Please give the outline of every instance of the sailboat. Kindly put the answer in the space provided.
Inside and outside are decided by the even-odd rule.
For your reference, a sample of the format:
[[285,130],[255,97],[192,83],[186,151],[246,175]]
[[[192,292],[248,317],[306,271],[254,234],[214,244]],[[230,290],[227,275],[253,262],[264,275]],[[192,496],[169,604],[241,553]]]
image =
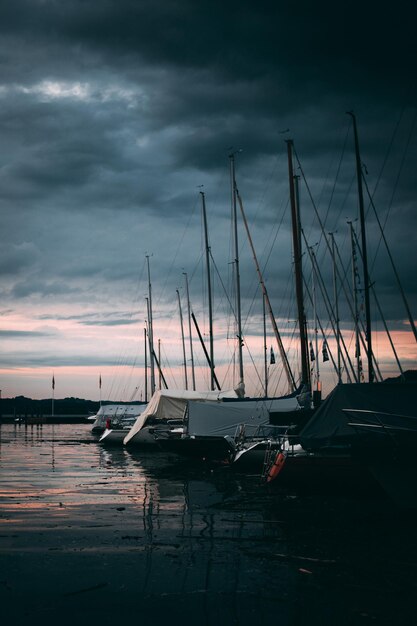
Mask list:
[[[351,112],[353,122],[361,231],[364,295],[365,299],[367,382],[342,383],[340,379],[338,384],[299,433],[300,450],[295,454],[287,454],[285,466],[276,478],[281,484],[296,475],[307,483],[313,470],[318,481],[328,482],[330,476],[341,484],[342,467],[346,482],[357,486],[372,481],[400,504],[417,507],[417,413],[416,409],[417,383],[415,376],[402,372],[396,380],[375,381],[375,361],[373,353],[370,308],[371,281],[368,273],[365,216],[362,186],[362,175],[356,118]],[[358,364],[358,373],[362,373]]]
[[102,404],[97,413],[88,420],[93,422],[92,429],[92,433],[102,435],[107,428],[115,427],[129,419],[134,419],[135,421],[137,417],[143,410],[145,403],[138,402],[130,404]]
[[[245,398],[245,390],[243,360],[243,342],[240,301],[240,284],[237,227],[237,201],[239,201],[247,230],[249,234],[241,200],[237,188],[235,177],[234,154],[230,154],[230,160],[235,262],[237,343],[239,370],[239,379],[235,390],[237,398],[224,398],[220,405],[215,403],[188,402],[182,427],[155,431],[156,441],[163,449],[173,451],[183,455],[207,459],[228,460],[236,451],[235,440],[241,438],[242,433],[252,438],[257,435],[259,427],[265,428],[278,422],[289,427],[307,420],[311,413],[311,403],[309,373],[305,331],[305,318],[301,303],[298,312],[304,316],[299,326],[303,331],[302,354],[303,354],[301,383],[297,388],[282,346],[251,239],[251,246],[263,292],[279,343],[281,353],[284,357],[284,366],[293,390],[289,395],[272,398]],[[212,365],[212,389],[214,365],[212,346],[212,328],[210,325],[210,361]],[[295,254],[300,268],[301,254],[297,247]],[[301,268],[297,269],[297,280],[301,280]],[[204,194],[202,194],[204,215],[205,211]]]

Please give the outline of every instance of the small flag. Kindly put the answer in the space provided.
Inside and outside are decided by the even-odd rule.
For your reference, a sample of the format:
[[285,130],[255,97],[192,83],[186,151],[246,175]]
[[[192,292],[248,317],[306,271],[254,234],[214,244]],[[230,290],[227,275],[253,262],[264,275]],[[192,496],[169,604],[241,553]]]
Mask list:
[[52,381],[52,388],[54,391],[55,387],[55,381],[54,376],[53,374]]
[[275,364],[276,360],[275,362],[275,357],[274,352],[272,347],[271,345],[270,352],[270,363],[271,365]]
[[102,382],[101,375],[100,373],[99,380],[99,388],[100,390],[102,386]]
[[315,361],[315,355],[314,351],[311,340],[310,342],[310,359],[312,362]]
[[325,342],[323,343],[322,354],[323,358],[323,362],[327,362],[329,359],[327,348],[327,343]]

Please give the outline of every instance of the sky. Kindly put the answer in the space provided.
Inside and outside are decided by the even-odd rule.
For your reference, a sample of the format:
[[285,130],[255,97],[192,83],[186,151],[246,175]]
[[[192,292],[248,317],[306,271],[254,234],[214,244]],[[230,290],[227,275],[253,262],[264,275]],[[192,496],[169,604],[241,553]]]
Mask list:
[[[209,329],[201,191],[205,193],[211,262],[215,369],[223,388],[231,388],[237,383],[233,227],[231,219],[230,154],[234,153],[237,185],[275,317],[296,378],[299,374],[287,151],[287,140],[294,141],[294,170],[299,182],[307,324],[312,347],[321,353],[324,339],[336,360],[336,347],[327,311],[337,305],[346,349],[354,363],[352,272],[349,221],[360,242],[352,121],[349,110],[356,114],[365,186],[366,230],[370,278],[379,303],[371,298],[373,345],[382,378],[400,373],[384,327],[384,319],[404,370],[416,368],[416,344],[392,264],[392,258],[412,315],[417,309],[416,259],[417,231],[416,193],[417,119],[415,5],[401,0],[394,5],[374,3],[209,1],[173,0],[18,0],[0,5],[0,342],[0,389],[3,397],[51,398],[53,376],[56,396],[121,401],[145,399],[144,330],[147,324],[148,266],[149,261],[155,346],[169,387],[185,387],[179,301],[182,309],[188,385],[192,387],[186,280],[189,287],[190,304],[207,344]],[[264,332],[261,290],[238,206],[238,239],[246,390],[249,395],[261,394],[264,384]],[[277,363],[268,366],[269,393],[286,393],[287,385],[271,325],[267,321],[267,354],[273,347]],[[197,388],[208,389],[210,375],[195,328],[191,331]],[[337,380],[331,361],[323,364],[321,357],[314,362],[313,378],[321,378],[327,393]],[[335,295],[329,233],[333,233],[338,256]],[[359,317],[363,321],[363,278],[359,261],[357,290]],[[310,270],[313,252],[321,273]],[[327,302],[319,286],[321,276],[327,291]]]

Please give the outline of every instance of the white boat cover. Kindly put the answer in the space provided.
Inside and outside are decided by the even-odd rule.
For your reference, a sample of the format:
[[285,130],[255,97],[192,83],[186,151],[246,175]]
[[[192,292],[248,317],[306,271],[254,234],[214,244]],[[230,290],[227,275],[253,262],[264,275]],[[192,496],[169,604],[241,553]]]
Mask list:
[[146,405],[145,403],[140,404],[114,404],[102,405],[96,415],[94,416],[95,420],[92,427],[93,430],[98,429],[104,429],[106,424],[107,418],[117,422],[127,417],[136,417],[142,413]]
[[228,435],[234,437],[242,424],[244,424],[245,434],[249,436],[253,436],[257,428],[261,425],[265,425],[269,423],[269,411],[265,402],[188,402],[187,433],[189,437],[209,436],[218,436],[222,437]]
[[235,406],[241,405],[242,407],[246,407],[251,409],[258,408],[262,405],[269,413],[288,412],[301,410],[301,406],[299,402],[299,396],[293,395],[294,394],[288,396],[269,398],[239,398],[234,400],[224,399],[225,404],[231,404]]
[[224,398],[237,398],[235,390],[221,391],[204,391],[204,392],[188,390],[158,390],[153,395],[146,408],[139,417],[123,441],[126,445],[142,428],[149,417],[164,420],[170,419],[175,420],[183,420],[185,410],[188,401],[196,400],[202,402],[210,401],[213,402],[222,400]]

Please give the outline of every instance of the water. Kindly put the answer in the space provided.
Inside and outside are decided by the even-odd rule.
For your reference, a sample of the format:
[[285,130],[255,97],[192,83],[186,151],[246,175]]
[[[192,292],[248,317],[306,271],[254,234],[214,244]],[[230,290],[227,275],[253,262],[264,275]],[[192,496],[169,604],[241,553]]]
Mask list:
[[303,494],[262,486],[257,475],[237,474],[228,467],[211,468],[203,465],[187,463],[160,453],[101,448],[87,425],[1,426],[0,456],[0,590],[1,614],[7,624],[113,624],[121,619],[143,625],[175,624],[222,625],[375,624],[416,624],[417,560],[416,516],[396,510],[387,500],[331,494]]

